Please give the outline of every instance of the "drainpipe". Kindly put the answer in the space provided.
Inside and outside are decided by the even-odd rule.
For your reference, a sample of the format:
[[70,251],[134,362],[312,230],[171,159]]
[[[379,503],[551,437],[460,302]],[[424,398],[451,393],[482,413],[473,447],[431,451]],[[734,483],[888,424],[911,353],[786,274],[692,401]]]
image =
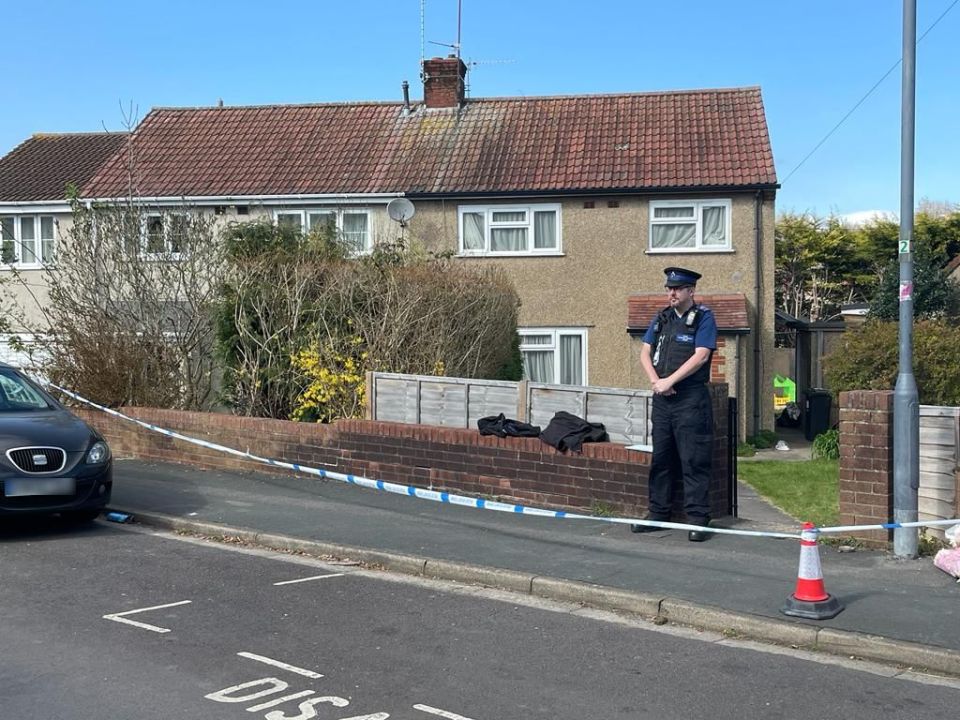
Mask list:
[[762,370],[762,336],[763,332],[762,273],[762,191],[758,190],[755,196],[755,302],[757,325],[754,341],[753,394],[753,435],[758,435],[761,429],[761,422]]

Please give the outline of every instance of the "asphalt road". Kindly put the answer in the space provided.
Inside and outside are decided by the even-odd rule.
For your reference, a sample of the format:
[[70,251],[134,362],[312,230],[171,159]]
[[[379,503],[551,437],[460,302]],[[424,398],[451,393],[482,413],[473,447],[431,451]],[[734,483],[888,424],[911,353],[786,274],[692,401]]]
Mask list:
[[289,556],[156,534],[100,521],[87,528],[70,528],[54,520],[0,524],[0,705],[2,716],[22,720],[152,719],[379,720],[506,720],[536,718],[563,720],[616,720],[630,718],[752,718],[841,717],[853,720],[883,717],[952,717],[960,700],[960,682],[889,676],[891,669],[766,647],[557,603]]

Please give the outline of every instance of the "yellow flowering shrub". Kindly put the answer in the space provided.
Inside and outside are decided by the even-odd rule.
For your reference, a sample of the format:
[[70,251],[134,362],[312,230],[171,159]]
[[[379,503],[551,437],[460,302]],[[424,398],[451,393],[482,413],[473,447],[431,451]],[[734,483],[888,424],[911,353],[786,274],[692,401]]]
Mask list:
[[362,348],[362,338],[354,337],[349,340],[348,347],[342,352],[330,346],[322,347],[315,343],[293,355],[291,359],[293,367],[304,377],[307,383],[305,388],[298,397],[291,418],[296,421],[329,423],[339,418],[358,418],[363,416],[366,389],[365,378],[367,354]]

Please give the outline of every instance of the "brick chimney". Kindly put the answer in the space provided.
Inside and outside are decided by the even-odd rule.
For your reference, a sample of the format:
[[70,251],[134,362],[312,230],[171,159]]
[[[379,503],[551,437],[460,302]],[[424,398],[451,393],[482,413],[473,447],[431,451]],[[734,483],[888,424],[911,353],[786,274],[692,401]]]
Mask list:
[[465,90],[465,79],[467,68],[460,58],[455,55],[450,55],[446,58],[436,57],[423,61],[424,100],[427,108],[453,108],[458,107],[463,103]]

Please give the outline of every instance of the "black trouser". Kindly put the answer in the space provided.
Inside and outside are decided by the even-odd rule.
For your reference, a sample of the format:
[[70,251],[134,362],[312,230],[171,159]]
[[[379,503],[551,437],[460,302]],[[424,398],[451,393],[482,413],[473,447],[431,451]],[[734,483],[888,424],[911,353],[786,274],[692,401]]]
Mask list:
[[674,481],[682,478],[685,513],[691,522],[705,521],[709,516],[709,493],[713,448],[713,417],[709,393],[704,383],[680,389],[673,395],[655,395],[653,399],[652,422],[653,455],[649,478],[649,514],[659,519],[668,519],[672,514]]

